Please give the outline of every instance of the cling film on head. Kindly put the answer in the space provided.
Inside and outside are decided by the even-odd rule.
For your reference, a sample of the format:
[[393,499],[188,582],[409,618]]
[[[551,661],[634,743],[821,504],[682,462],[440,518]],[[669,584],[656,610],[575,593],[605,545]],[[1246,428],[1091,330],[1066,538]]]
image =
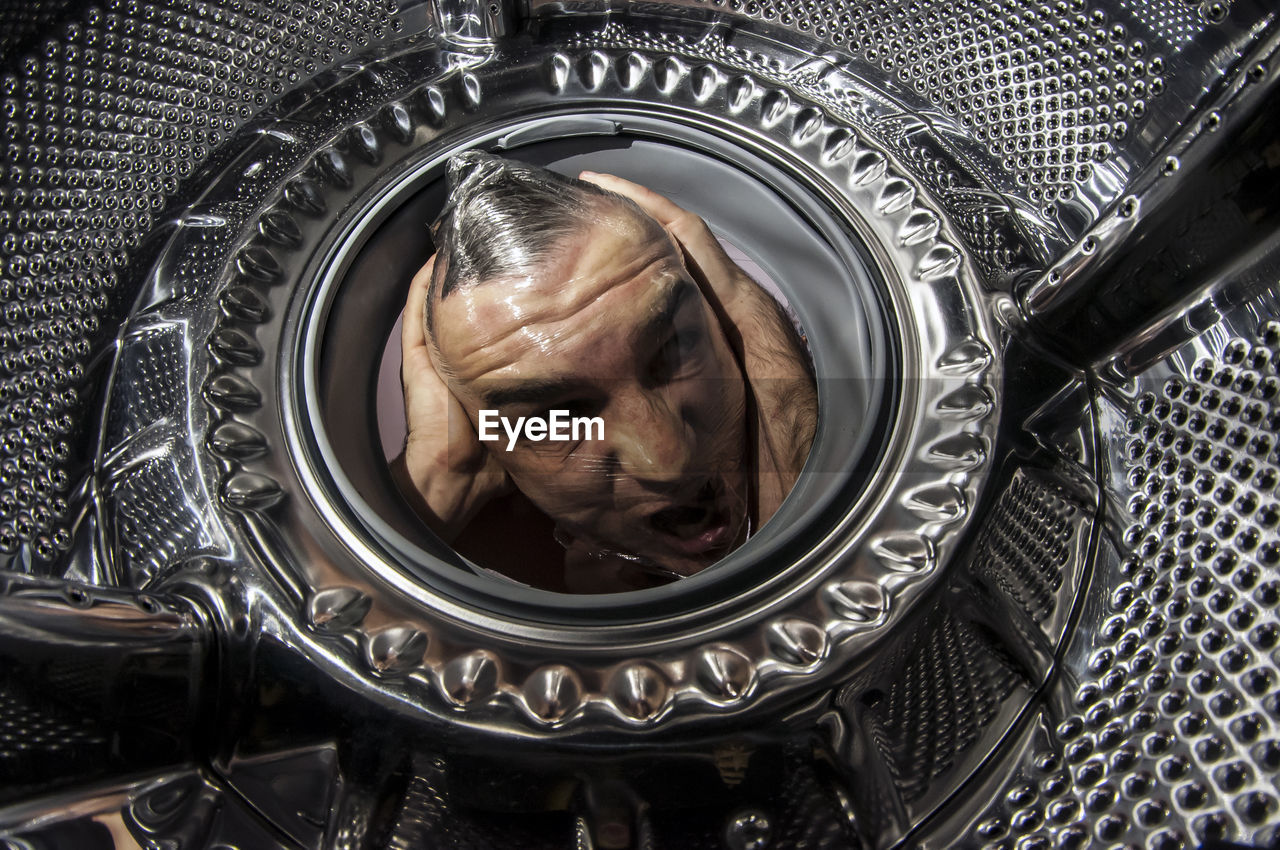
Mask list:
[[644,187],[614,176],[584,172],[577,179],[481,152],[467,151],[448,161],[449,199],[431,229],[437,251],[412,280],[402,329],[402,378],[408,434],[403,452],[392,464],[400,490],[427,526],[485,573],[548,590],[601,593],[652,587],[697,574],[740,546],[774,514],[793,486],[808,455],[817,423],[817,391],[804,342],[785,310],[727,255],[704,221]]

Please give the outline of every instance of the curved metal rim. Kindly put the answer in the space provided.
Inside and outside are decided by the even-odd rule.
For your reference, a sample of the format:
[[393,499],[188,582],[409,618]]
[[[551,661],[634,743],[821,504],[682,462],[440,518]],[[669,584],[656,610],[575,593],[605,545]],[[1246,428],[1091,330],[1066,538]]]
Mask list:
[[[903,385],[897,431],[877,478],[852,512],[845,513],[779,580],[682,623],[665,620],[578,632],[495,616],[439,595],[425,595],[421,585],[384,572],[375,579],[359,563],[377,553],[348,550],[352,566],[293,564],[286,539],[306,526],[285,530],[273,498],[229,500],[253,516],[248,526],[265,563],[289,564],[284,580],[305,596],[303,618],[359,646],[362,666],[382,678],[407,678],[419,701],[479,725],[568,731],[594,719],[633,729],[670,725],[664,721],[744,712],[825,680],[882,639],[938,574],[976,498],[994,431],[996,350],[977,296],[976,273],[924,193],[881,151],[813,103],[713,61],[693,68],[674,57],[653,57],[632,49],[612,56],[599,48],[574,54],[526,47],[518,54],[450,68],[394,101],[431,131],[448,124],[451,109],[465,114],[471,133],[528,112],[502,102],[504,82],[518,95],[533,84],[561,108],[584,109],[641,105],[647,112],[712,113],[715,104],[748,145],[799,174],[866,240],[887,277],[889,297],[903,343]],[[326,174],[321,158],[343,157],[336,137],[294,172],[314,181]],[[280,248],[254,238],[238,254],[241,268]],[[376,119],[358,123],[372,144],[396,144]],[[245,475],[267,480],[267,464],[233,464],[226,481]],[[295,213],[282,197],[256,219]],[[274,414],[246,415],[245,420],[270,430]]]

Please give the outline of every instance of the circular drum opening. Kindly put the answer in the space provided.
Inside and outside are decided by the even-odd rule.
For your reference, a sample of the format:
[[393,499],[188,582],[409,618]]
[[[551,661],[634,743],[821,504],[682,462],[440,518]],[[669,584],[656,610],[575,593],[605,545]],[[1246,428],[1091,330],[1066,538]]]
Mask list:
[[[532,612],[542,621],[664,617],[780,579],[855,504],[876,465],[891,421],[898,364],[879,279],[855,235],[799,177],[717,135],[663,118],[614,113],[540,120],[503,128],[406,164],[373,191],[324,259],[305,303],[294,384],[304,388],[295,405],[302,441],[311,451],[317,502],[342,529],[426,587],[492,610]],[[575,595],[527,587],[490,574],[431,534],[398,494],[388,469],[382,432],[395,432],[401,408],[385,402],[388,384],[395,396],[394,370],[383,369],[385,343],[399,319],[410,279],[434,251],[428,231],[445,200],[444,164],[450,155],[466,148],[484,149],[570,175],[586,170],[614,174],[644,185],[703,217],[721,241],[733,246],[773,284],[805,335],[818,383],[818,427],[809,458],[792,492],[772,519],[720,562],[692,576],[661,587],[602,595]],[[513,529],[512,550],[522,545]]]

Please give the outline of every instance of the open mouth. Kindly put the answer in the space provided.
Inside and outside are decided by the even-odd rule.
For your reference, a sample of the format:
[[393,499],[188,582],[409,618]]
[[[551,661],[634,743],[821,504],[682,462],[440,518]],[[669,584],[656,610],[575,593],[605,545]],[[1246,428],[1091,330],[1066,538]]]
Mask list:
[[717,487],[709,481],[692,502],[664,508],[650,515],[649,520],[651,527],[661,535],[667,543],[681,553],[689,555],[699,555],[725,547],[732,542],[733,530],[728,512],[721,507]]

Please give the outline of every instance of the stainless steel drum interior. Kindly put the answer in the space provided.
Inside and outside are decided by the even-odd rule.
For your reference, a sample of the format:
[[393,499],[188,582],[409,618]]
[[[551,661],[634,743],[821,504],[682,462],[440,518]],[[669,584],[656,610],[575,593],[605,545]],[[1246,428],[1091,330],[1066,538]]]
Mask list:
[[[652,4],[587,0],[307,0],[0,2],[0,707],[0,843],[9,848],[728,848],[1268,848],[1280,846],[1280,183],[1280,12],[1262,0],[661,0]],[[432,251],[425,229],[444,201],[443,162],[473,147],[572,173],[584,168],[630,176],[693,210],[775,280],[804,328],[817,378],[820,420],[812,453],[794,493],[760,534],[704,573],[657,589],[594,595],[555,594],[491,580],[424,528],[395,488],[379,442],[374,393],[380,358],[414,272]]]

